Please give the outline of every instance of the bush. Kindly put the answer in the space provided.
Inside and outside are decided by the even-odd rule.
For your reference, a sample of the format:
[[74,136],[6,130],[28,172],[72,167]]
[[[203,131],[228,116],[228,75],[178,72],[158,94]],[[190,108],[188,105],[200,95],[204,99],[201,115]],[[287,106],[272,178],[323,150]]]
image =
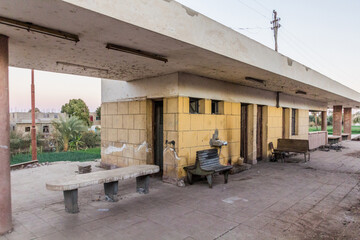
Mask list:
[[31,144],[31,138],[30,134],[26,134],[22,135],[21,133],[15,131],[11,131],[13,132],[10,132],[10,150],[11,154],[23,152],[28,152]]
[[92,131],[90,131],[82,133],[82,137],[81,139],[85,146],[85,147],[92,148],[100,145],[100,140],[101,142],[100,135]]

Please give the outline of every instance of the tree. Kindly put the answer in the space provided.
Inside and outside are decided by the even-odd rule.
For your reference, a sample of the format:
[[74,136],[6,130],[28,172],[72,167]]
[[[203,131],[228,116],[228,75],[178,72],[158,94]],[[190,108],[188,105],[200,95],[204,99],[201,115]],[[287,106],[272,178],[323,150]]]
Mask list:
[[70,116],[74,116],[78,117],[78,119],[82,120],[88,126],[92,125],[91,124],[90,121],[89,110],[87,106],[83,100],[79,99],[71,99],[69,102],[62,106],[61,111],[62,113],[66,113]]
[[[41,112],[36,106],[35,108],[35,112],[41,113],[39,112]],[[30,113],[31,112],[31,108],[28,112]]]
[[97,116],[100,121],[101,119],[101,106],[99,106],[96,110],[96,118]]
[[70,141],[78,139],[81,133],[87,130],[87,127],[85,126],[83,121],[82,121],[78,118],[74,116],[73,116],[69,118],[65,118],[65,119],[61,117],[52,121],[53,127],[56,129],[60,136],[61,140],[63,144],[64,151],[67,152],[69,147],[69,143]]
[[360,123],[360,112],[355,112],[357,113],[353,114],[353,123]]

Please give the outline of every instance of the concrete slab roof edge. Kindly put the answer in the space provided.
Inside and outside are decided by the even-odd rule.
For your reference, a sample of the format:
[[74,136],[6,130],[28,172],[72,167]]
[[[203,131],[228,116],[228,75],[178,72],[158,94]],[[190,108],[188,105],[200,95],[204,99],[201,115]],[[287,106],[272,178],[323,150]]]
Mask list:
[[360,103],[360,94],[356,91],[309,68],[227,27],[207,17],[172,0],[149,0],[145,2],[138,0],[123,0],[115,2],[111,0],[92,1],[90,0],[62,0],[64,1],[89,10],[129,23],[196,46],[242,62],[309,85],[347,98]]

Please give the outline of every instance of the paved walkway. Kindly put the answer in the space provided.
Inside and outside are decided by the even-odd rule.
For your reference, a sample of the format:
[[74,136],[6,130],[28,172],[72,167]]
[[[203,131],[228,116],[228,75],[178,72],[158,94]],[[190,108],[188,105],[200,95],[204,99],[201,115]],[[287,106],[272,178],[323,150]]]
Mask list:
[[229,183],[224,186],[222,176],[216,177],[213,189],[208,189],[206,181],[182,188],[163,183],[155,178],[151,181],[150,194],[140,195],[135,193],[135,181],[131,180],[120,184],[119,189],[120,202],[114,203],[104,202],[102,185],[79,189],[80,214],[67,214],[64,210],[62,192],[53,192],[45,190],[45,182],[50,179],[55,179],[65,175],[72,175],[77,168],[75,163],[62,163],[30,169],[17,170],[12,172],[14,232],[0,238],[0,240],[25,239],[207,239],[360,239],[360,187],[359,183],[360,163],[360,142],[344,142],[345,149],[341,152],[332,151],[328,152],[316,151],[311,154],[311,163],[293,163],[303,159],[303,155],[290,159],[292,163],[260,163],[246,172],[229,176]]

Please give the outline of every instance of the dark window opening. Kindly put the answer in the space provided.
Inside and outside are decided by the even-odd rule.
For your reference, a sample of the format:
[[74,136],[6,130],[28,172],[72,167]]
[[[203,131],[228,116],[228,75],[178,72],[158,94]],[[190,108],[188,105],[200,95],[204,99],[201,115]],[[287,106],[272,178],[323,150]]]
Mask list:
[[292,127],[291,131],[292,135],[296,135],[296,116],[297,118],[296,113],[297,112],[296,109],[292,109],[292,113],[291,124],[291,129]]
[[25,132],[30,132],[30,129],[32,128],[28,127],[25,127]]
[[56,115],[55,113],[54,118],[56,118],[57,120],[58,116],[57,113]]
[[13,128],[13,131],[15,131],[15,126],[11,127]]
[[219,114],[219,102],[221,101],[215,100],[211,100],[211,113],[214,114]]
[[195,114],[199,113],[199,99],[194,98],[190,98],[189,103],[189,111],[191,114]]
[[49,133],[49,126],[43,126],[43,133]]
[[100,119],[100,117],[98,116],[96,116],[96,120],[99,121]]

